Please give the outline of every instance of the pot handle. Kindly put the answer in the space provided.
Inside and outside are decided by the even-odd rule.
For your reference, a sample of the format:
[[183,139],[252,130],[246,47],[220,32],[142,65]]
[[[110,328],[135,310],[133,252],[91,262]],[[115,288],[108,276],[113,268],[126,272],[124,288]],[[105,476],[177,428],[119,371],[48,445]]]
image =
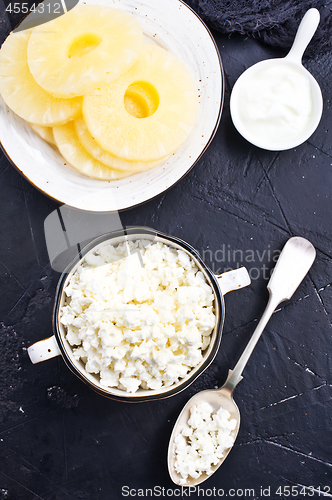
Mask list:
[[50,359],[61,354],[61,353],[56,342],[55,336],[54,335],[50,337],[37,342],[32,345],[27,349],[30,360],[34,364]]
[[228,292],[236,290],[247,286],[251,284],[251,280],[248,271],[243,265],[242,267],[226,272],[216,276],[219,286],[223,295],[227,294]]

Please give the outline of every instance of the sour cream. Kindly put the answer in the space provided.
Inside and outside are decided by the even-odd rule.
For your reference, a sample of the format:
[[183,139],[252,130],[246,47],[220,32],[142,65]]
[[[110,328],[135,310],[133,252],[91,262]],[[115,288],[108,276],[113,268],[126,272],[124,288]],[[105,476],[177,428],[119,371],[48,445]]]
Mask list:
[[287,149],[305,134],[311,121],[313,110],[313,100],[310,81],[304,71],[291,64],[273,61],[273,64],[256,64],[244,79],[239,79],[233,89],[231,106],[233,122],[241,134],[251,142],[266,149],[276,150]]

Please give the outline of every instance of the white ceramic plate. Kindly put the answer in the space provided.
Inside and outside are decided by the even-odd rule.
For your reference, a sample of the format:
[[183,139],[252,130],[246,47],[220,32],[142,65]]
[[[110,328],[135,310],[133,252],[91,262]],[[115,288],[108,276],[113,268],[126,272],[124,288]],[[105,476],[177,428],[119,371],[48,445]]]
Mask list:
[[206,149],[211,141],[219,123],[222,109],[224,89],[222,64],[218,50],[211,34],[199,17],[185,4],[179,0],[86,0],[82,3],[101,4],[119,8],[130,13],[138,19],[147,39],[173,52],[187,67],[197,85],[198,93],[198,113],[195,127],[186,141],[164,164],[149,171],[139,173],[118,181],[102,181],[89,178],[82,175],[69,165],[56,150],[37,137],[27,124],[10,110],[0,97],[0,140],[3,148],[12,162],[29,182],[47,195],[60,202],[79,209],[101,212],[127,209],[151,199],[165,191],[186,175]]

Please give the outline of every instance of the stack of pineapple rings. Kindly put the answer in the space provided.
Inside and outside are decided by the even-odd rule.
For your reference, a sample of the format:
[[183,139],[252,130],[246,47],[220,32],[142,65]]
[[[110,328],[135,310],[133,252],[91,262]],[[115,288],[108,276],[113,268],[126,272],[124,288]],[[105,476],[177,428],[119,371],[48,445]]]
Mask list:
[[187,69],[174,55],[158,46],[143,43],[143,34],[139,24],[133,16],[117,9],[96,5],[78,5],[67,14],[33,29],[10,34],[2,46],[0,52],[0,92],[7,105],[18,115],[29,123],[34,131],[49,143],[56,145],[65,160],[84,175],[103,180],[119,179],[161,164],[184,142],[195,124],[197,105],[197,90]]

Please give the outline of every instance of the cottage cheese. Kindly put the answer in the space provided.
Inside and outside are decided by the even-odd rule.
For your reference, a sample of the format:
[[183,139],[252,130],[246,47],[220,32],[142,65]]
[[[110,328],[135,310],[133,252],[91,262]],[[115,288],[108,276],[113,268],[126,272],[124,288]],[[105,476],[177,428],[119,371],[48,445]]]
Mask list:
[[116,246],[109,244],[100,247],[93,253],[88,253],[70,279],[64,291],[66,298],[65,303],[60,310],[60,321],[66,329],[66,338],[72,347],[74,358],[83,361],[87,372],[97,374],[102,385],[117,388],[132,393],[136,392],[139,388],[156,390],[176,383],[201,362],[204,350],[208,347],[216,319],[213,310],[214,293],[202,273],[188,254],[161,243],[138,240],[134,242],[126,242]]
[[179,484],[185,484],[188,476],[197,479],[204,472],[209,476],[212,472],[212,466],[218,464],[223,455],[224,451],[232,447],[234,443],[234,430],[236,426],[236,419],[230,419],[230,413],[221,407],[215,414],[211,405],[207,403],[193,406],[190,410],[190,417],[188,420],[188,424],[175,439],[175,452],[176,458],[174,466],[177,473],[183,477]]

